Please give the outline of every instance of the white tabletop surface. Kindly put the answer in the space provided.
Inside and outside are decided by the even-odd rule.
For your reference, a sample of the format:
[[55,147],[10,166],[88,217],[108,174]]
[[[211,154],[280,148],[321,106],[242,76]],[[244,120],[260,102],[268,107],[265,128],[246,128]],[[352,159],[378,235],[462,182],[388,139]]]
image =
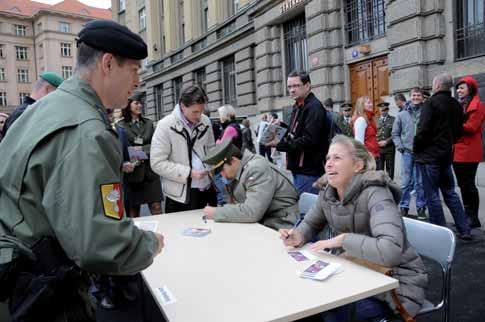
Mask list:
[[[156,257],[153,264],[141,273],[167,319],[171,322],[228,322],[291,321],[321,312],[396,288],[399,281],[331,255],[313,253],[327,262],[336,262],[342,265],[343,271],[324,281],[316,281],[297,277],[297,269],[307,266],[310,262],[296,262],[290,257],[277,232],[259,224],[241,224],[202,222],[202,212],[201,210],[139,218],[135,221],[158,221],[158,231],[165,236],[165,247],[161,254]],[[182,236],[183,230],[190,227],[211,228],[211,234],[201,238]],[[164,287],[172,294],[169,303],[162,302],[158,289]]]

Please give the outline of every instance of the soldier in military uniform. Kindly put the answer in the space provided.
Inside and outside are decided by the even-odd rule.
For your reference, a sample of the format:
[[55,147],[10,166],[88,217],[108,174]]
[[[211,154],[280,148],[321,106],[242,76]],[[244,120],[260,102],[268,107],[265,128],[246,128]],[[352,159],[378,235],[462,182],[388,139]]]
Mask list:
[[138,72],[141,60],[147,56],[147,48],[140,36],[112,21],[98,20],[87,23],[78,35],[77,64],[73,77],[66,81],[54,92],[39,101],[22,116],[23,127],[12,127],[0,146],[0,232],[0,301],[8,299],[13,321],[94,321],[92,306],[86,295],[86,274],[132,275],[148,267],[163,247],[163,235],[139,230],[124,213],[121,179],[122,153],[116,132],[111,128],[105,108],[122,108],[139,82]]
[[290,178],[278,168],[263,157],[246,150],[242,153],[237,147],[232,144],[230,139],[224,139],[221,143],[209,150],[206,156],[202,161],[212,167],[215,172],[220,172],[223,177],[232,180],[228,187],[230,202],[221,207],[205,207],[203,211],[206,218],[219,222],[260,223],[275,230],[293,227],[299,215],[298,206],[298,192],[292,183]]
[[352,128],[351,124],[352,116],[352,103],[348,102],[344,102],[341,106],[342,113],[337,117],[336,123],[340,129],[343,135],[354,138],[353,137]]
[[378,162],[377,168],[380,170],[385,170],[392,180],[394,177],[395,147],[392,138],[392,129],[395,118],[389,114],[389,103],[383,102],[377,105],[380,109],[381,115],[378,121],[378,129],[377,138],[380,149],[380,156]]

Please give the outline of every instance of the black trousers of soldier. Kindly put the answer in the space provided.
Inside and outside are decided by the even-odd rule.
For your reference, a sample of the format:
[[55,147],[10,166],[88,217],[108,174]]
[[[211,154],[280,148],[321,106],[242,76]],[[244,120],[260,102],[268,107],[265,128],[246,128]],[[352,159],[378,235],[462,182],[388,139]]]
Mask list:
[[391,179],[394,179],[394,173],[395,155],[395,151],[391,152],[393,153],[381,153],[380,156],[377,161],[377,169],[380,170],[385,170],[388,174]]

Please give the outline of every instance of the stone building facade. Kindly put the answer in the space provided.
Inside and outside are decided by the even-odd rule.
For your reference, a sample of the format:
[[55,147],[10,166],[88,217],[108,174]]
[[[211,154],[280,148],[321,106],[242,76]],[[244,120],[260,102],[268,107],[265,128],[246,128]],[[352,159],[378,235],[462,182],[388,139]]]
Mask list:
[[[162,55],[149,61],[142,75],[142,90],[146,92],[146,114],[158,120],[172,110],[182,87],[197,83],[202,84],[207,90],[212,110],[223,104],[235,104],[239,115],[254,116],[264,112],[285,110],[293,104],[286,91],[286,75],[293,69],[309,71],[311,78],[313,91],[320,100],[330,97],[338,104],[348,100],[355,101],[358,96],[367,95],[376,103],[382,100],[392,101],[391,95],[401,92],[406,94],[415,86],[430,89],[433,76],[445,71],[457,78],[466,75],[474,75],[485,84],[485,56],[484,0],[413,0],[293,0],[279,1],[262,0],[238,3],[237,10],[210,21],[206,32],[185,32],[184,42],[166,49]],[[193,0],[188,2],[196,9],[208,5],[209,17],[233,0]],[[164,34],[170,34],[170,28],[177,25],[165,24]],[[190,12],[184,11],[185,17],[190,17]],[[210,9],[217,4],[218,10]],[[116,9],[113,14],[116,21]]]

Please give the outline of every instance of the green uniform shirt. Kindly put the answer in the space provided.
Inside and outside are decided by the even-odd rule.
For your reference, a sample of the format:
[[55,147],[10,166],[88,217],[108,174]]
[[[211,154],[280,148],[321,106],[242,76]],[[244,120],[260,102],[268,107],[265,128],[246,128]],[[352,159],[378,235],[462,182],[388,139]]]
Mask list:
[[89,84],[75,77],[66,81],[55,91],[39,101],[24,113],[12,127],[0,145],[2,160],[0,164],[0,235],[12,235],[30,246],[43,236],[54,236],[67,254],[78,266],[89,272],[108,274],[133,274],[151,265],[159,243],[153,233],[140,231],[124,213],[121,192],[121,176],[122,152],[116,135],[107,121],[104,108],[99,98]]
[[379,148],[382,155],[383,154],[389,153],[391,154],[395,153],[395,148],[394,144],[392,140],[392,128],[394,123],[395,117],[388,115],[387,116],[384,120],[381,116],[378,121],[378,127],[377,140],[379,141],[386,140],[387,144],[383,147]]

